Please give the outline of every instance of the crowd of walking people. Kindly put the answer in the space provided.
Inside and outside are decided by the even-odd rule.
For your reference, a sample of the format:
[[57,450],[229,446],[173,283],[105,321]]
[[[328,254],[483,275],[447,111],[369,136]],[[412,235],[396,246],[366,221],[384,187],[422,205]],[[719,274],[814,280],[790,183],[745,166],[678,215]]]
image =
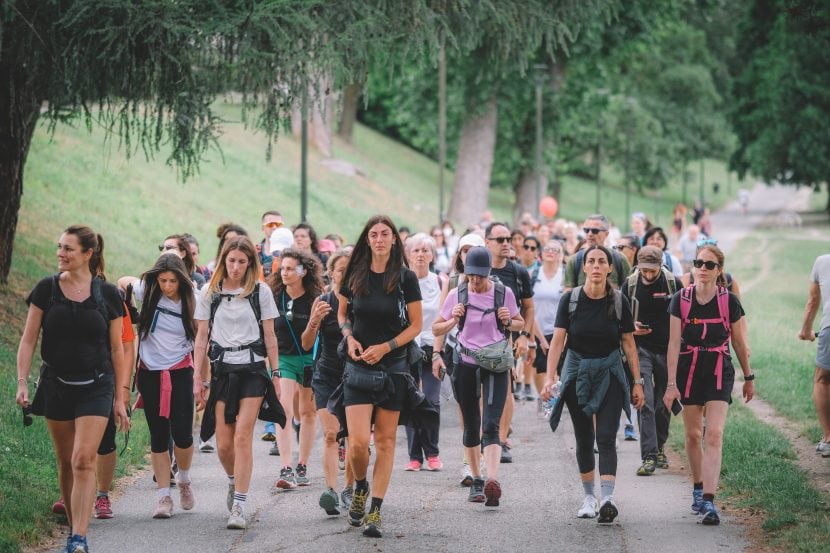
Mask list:
[[[724,269],[724,252],[677,208],[670,233],[652,225],[645,213],[632,214],[630,234],[623,234],[602,214],[589,214],[580,225],[563,219],[540,223],[525,214],[515,228],[486,216],[459,236],[451,222],[413,233],[382,214],[369,219],[352,243],[333,233],[321,239],[307,222],[288,227],[279,211],[267,210],[260,218],[262,238],[257,241],[243,226],[229,222],[216,229],[219,246],[215,258],[200,266],[198,239],[187,233],[167,235],[159,244],[160,257],[141,276],[105,280],[103,238],[85,225],[63,230],[57,248],[58,273],[39,281],[27,299],[29,310],[18,353],[17,401],[26,412],[44,416],[55,448],[61,496],[53,509],[66,515],[71,525],[65,552],[87,553],[89,519],[114,517],[108,494],[115,465],[115,430],[130,428],[129,407],[142,408],[150,436],[150,461],[158,495],[152,518],[165,519],[197,507],[198,484],[190,476],[194,452],[215,453],[228,484],[226,528],[247,529],[251,514],[247,501],[254,475],[254,438],[275,442],[270,453],[279,457],[280,471],[273,488],[285,492],[323,482],[318,504],[328,516],[342,515],[367,537],[383,536],[382,505],[393,477],[397,427],[405,426],[409,462],[399,470],[411,472],[460,469],[468,501],[496,509],[504,499],[499,465],[513,462],[511,434],[516,403],[530,400],[555,432],[567,407],[576,444],[576,467],[585,494],[576,516],[610,524],[620,513],[614,497],[619,428],[630,441],[639,439],[642,463],[635,474],[649,477],[670,466],[665,450],[672,414],[683,413],[692,484],[692,509],[707,526],[721,521],[715,504],[724,425],[736,374],[730,343],[742,372],[744,399],[754,396],[745,318],[736,281]],[[462,444],[440,443],[442,383],[448,377],[463,427]],[[43,361],[30,399],[31,365],[39,336]],[[319,425],[323,443],[314,459]]]

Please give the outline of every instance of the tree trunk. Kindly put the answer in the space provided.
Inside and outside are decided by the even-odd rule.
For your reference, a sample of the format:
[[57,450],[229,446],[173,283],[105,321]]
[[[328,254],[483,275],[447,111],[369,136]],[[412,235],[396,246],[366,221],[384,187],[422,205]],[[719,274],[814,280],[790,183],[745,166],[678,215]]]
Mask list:
[[338,135],[348,143],[352,143],[353,132],[356,121],[360,95],[362,88],[362,83],[351,83],[344,88],[342,95],[342,109],[339,122],[338,131]]
[[[322,156],[327,158],[332,156],[331,137],[331,128],[334,115],[332,96],[329,90],[330,79],[324,75],[317,83],[317,91],[310,87],[308,94],[308,135],[309,145],[315,148]],[[291,121],[292,133],[295,138],[299,139],[301,135],[301,110],[299,104],[292,109]]]
[[25,163],[40,110],[40,102],[36,93],[30,86],[29,77],[23,68],[8,59],[0,59],[0,283],[7,284],[11,265],[14,241],[23,187],[23,176]]
[[[540,180],[532,169],[526,168],[520,174],[517,185],[515,188],[516,192],[513,214],[513,221],[517,225],[525,211],[533,216],[538,209],[537,202],[537,190]],[[547,179],[543,176],[543,181],[541,185],[543,197],[548,185]]]
[[480,222],[483,211],[487,210],[491,174],[494,158],[497,124],[497,101],[495,95],[487,101],[482,112],[474,112],[465,119],[461,129],[458,156],[456,164],[454,187],[449,209],[449,219],[467,225]]

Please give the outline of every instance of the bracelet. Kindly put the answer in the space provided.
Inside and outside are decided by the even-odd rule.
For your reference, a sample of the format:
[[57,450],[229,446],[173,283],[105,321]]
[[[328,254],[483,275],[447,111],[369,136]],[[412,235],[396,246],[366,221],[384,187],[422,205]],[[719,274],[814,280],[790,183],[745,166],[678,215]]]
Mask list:
[[26,378],[18,378],[17,381],[19,383],[27,383],[28,381],[28,379]]
[[347,321],[346,321],[339,325],[340,330],[342,331],[348,329],[352,329],[352,325],[351,322]]
[[438,352],[433,352],[432,355],[432,359],[433,361],[439,359],[441,359],[441,354]]
[[667,388],[677,387],[675,382],[670,382],[668,383],[667,384]]
[[202,381],[202,386],[205,388],[209,388],[210,386],[210,381],[208,380],[204,381]]
[[272,371],[271,377],[274,378],[281,378],[281,372],[278,370],[274,370],[276,371]]
[[744,375],[744,381],[753,381],[755,378],[755,374],[753,373],[748,374],[750,375]]
[[529,344],[528,343],[528,348],[531,349],[536,349],[537,347],[536,343],[534,342]]
[[397,340],[393,338],[386,343],[390,348],[390,350],[394,350],[397,349],[398,345],[396,341]]

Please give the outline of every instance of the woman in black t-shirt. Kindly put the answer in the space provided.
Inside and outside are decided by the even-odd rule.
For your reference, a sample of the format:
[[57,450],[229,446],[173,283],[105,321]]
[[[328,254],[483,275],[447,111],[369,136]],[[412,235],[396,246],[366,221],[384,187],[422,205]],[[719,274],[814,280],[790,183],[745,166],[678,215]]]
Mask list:
[[[343,398],[350,441],[349,459],[356,481],[354,495],[349,512],[349,523],[355,527],[365,523],[363,534],[370,537],[381,537],[380,508],[388,486],[393,465],[396,433],[399,418],[410,380],[406,346],[421,332],[422,324],[421,296],[417,276],[405,267],[404,248],[394,223],[386,216],[378,215],[369,219],[355,245],[339,291],[338,322],[347,341],[346,348],[348,357]],[[365,391],[349,384],[349,371],[359,374],[368,370],[386,372],[395,391],[391,395]],[[369,487],[366,479],[369,457],[368,447],[373,421],[376,456],[374,465],[372,502],[369,513],[365,514],[366,501],[369,495]],[[390,382],[386,382],[383,390],[388,390]]]
[[[685,443],[693,480],[693,512],[702,515],[701,523],[708,525],[719,525],[719,515],[714,505],[714,495],[718,485],[722,457],[722,438],[735,377],[735,372],[729,353],[730,339],[744,374],[743,396],[747,402],[754,396],[754,375],[750,367],[746,323],[742,307],[737,296],[727,290],[724,275],[724,254],[713,244],[699,248],[693,264],[695,268],[695,284],[680,291],[673,296],[669,311],[671,315],[667,358],[668,382],[663,401],[669,409],[674,401],[682,402],[686,439]],[[704,442],[704,410],[706,430]],[[728,328],[725,320],[728,315]]]
[[[612,253],[603,246],[594,245],[585,249],[583,269],[586,274],[585,285],[565,293],[559,303],[542,396],[546,401],[554,394],[553,387],[558,380],[557,367],[567,336],[568,350],[562,372],[560,393],[562,400],[557,403],[551,416],[551,427],[555,429],[561,415],[563,403],[567,405],[574,429],[577,449],[576,455],[585,496],[582,507],[578,511],[578,518],[592,518],[599,514],[599,523],[611,523],[619,512],[613,498],[617,460],[615,441],[621,412],[628,409],[629,389],[620,352],[622,346],[634,380],[630,393],[631,403],[639,410],[643,402],[643,387],[633,334],[634,326],[628,302],[610,284],[608,277],[613,270]],[[601,489],[601,501],[598,507],[595,495],[595,461],[593,447],[595,439],[599,453],[599,466]],[[571,306],[574,293],[576,304]]]
[[[319,355],[315,361],[312,383],[318,418],[323,429],[323,442],[322,467],[327,489],[320,495],[319,504],[330,516],[340,514],[340,501],[337,492],[338,456],[338,446],[337,435],[341,426],[335,415],[328,411],[327,404],[334,391],[342,383],[344,363],[337,354],[337,349],[342,337],[337,320],[338,301],[337,296],[332,290],[315,299],[312,306],[310,320],[301,338],[303,349],[313,349],[316,341]],[[331,289],[335,291],[342,282],[350,253],[338,249],[328,260],[328,273],[331,279]],[[345,480],[343,493],[344,507],[348,508],[348,502],[353,493],[354,478],[348,463],[345,467]]]
[[[121,391],[128,389],[129,367],[124,361],[121,341],[123,304],[117,289],[100,278],[104,268],[102,237],[86,226],[71,226],[61,234],[57,251],[59,274],[40,280],[27,299],[29,309],[17,356],[17,403],[26,410],[45,416],[57,458],[59,482],[71,528],[67,542],[67,552],[87,552],[86,536],[95,495],[95,458],[111,411],[120,428],[129,429],[125,404],[126,394]],[[31,408],[29,404],[28,379],[34,351],[41,329],[43,333],[41,352],[43,363],[39,385]]]
[[271,274],[268,279],[280,315],[274,321],[279,353],[280,397],[288,422],[294,415],[294,399],[298,400],[298,412],[296,416],[300,421],[298,464],[295,471],[291,466],[294,435],[293,427],[287,424],[277,432],[277,441],[283,466],[275,486],[280,489],[289,489],[310,484],[307,474],[307,464],[316,434],[315,404],[311,387],[312,351],[304,349],[301,344],[301,337],[308,324],[313,300],[319,296],[322,291],[321,269],[318,261],[311,254],[290,248],[281,253],[280,269]]

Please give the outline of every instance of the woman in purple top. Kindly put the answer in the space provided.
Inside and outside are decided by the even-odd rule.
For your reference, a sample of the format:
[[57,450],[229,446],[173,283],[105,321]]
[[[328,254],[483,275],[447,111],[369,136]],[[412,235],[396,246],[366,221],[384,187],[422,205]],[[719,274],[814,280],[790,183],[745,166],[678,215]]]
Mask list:
[[[432,328],[436,336],[444,335],[457,325],[462,327],[458,334],[458,347],[454,353],[456,367],[452,375],[454,391],[461,410],[464,428],[463,439],[473,476],[468,502],[485,502],[486,506],[494,507],[499,505],[501,487],[497,479],[501,453],[499,434],[499,424],[507,395],[509,380],[508,372],[493,373],[480,367],[470,353],[505,339],[505,332],[522,329],[523,323],[512,289],[503,286],[504,296],[502,306],[495,306],[496,285],[489,278],[492,257],[486,247],[473,247],[468,253],[464,264],[467,292],[467,302],[459,302],[459,288],[452,290],[448,295]],[[488,480],[485,484],[480,471],[480,461],[482,444]],[[478,400],[484,398],[482,409]]]

